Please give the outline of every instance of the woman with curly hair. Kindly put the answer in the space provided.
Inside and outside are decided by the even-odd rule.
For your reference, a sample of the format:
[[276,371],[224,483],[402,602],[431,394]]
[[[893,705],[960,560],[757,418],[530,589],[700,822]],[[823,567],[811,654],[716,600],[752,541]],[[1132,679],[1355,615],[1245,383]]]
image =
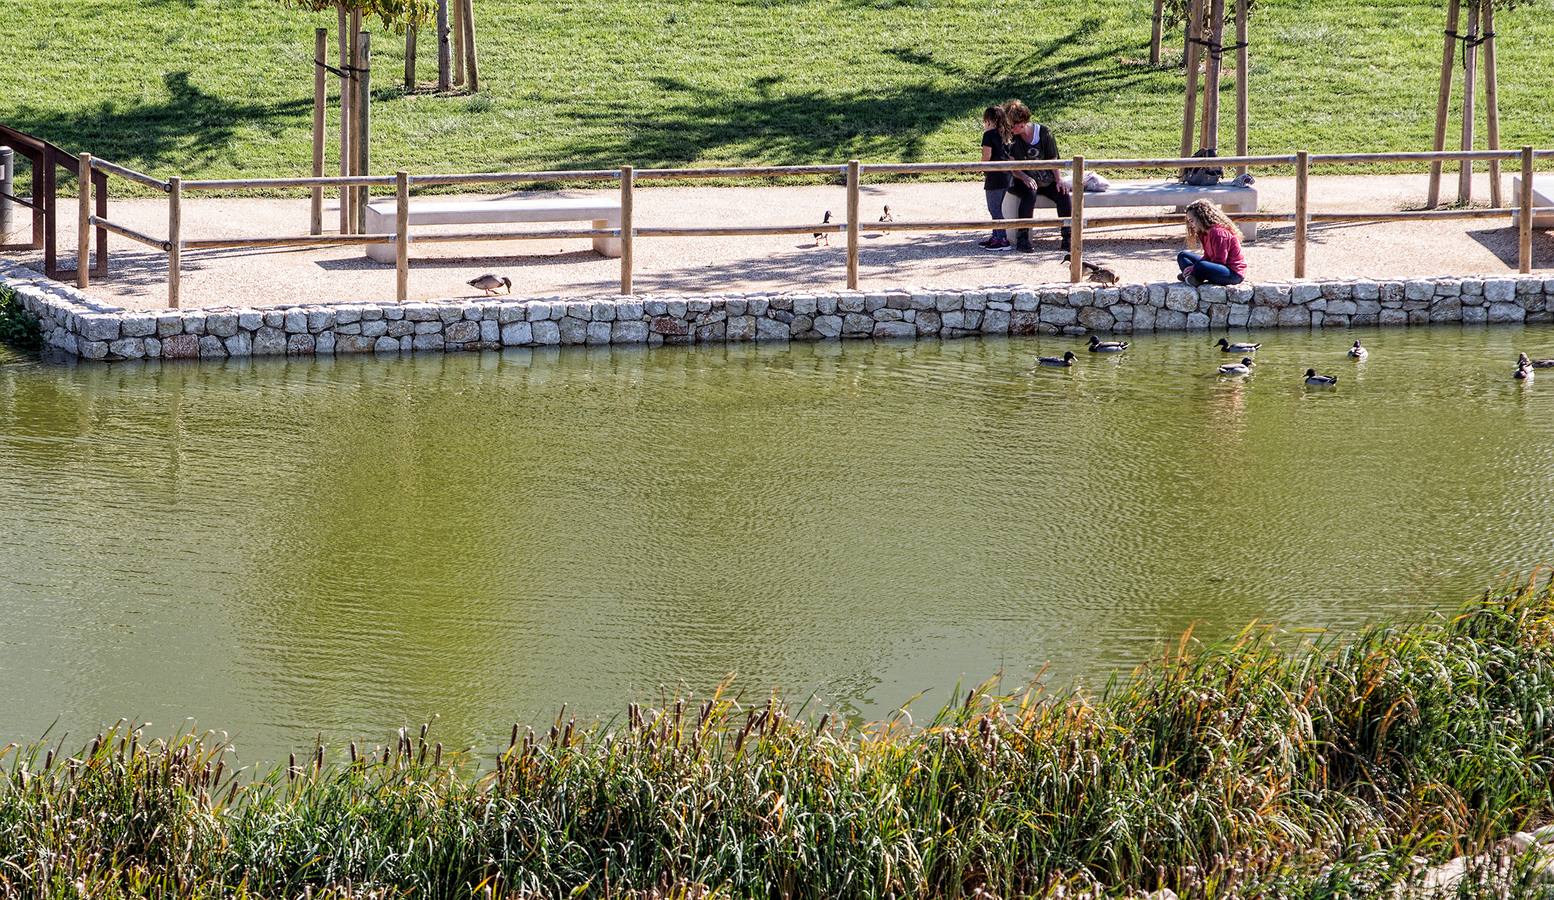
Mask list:
[[1198,254],[1185,250],[1178,253],[1179,279],[1191,285],[1209,284],[1230,286],[1242,283],[1247,267],[1242,251],[1238,230],[1234,223],[1218,206],[1206,199],[1200,199],[1187,206],[1185,211],[1189,245],[1201,247],[1202,253]]

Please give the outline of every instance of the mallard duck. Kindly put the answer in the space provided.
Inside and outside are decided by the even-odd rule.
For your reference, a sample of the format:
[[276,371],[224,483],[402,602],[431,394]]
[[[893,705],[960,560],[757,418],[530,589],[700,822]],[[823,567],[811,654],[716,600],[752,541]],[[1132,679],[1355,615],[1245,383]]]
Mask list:
[[1255,365],[1254,360],[1249,357],[1245,357],[1238,363],[1227,364],[1219,366],[1218,371],[1219,375],[1236,376],[1242,376],[1251,374],[1252,369]]
[[1261,343],[1232,343],[1222,336],[1216,344],[1222,352],[1227,353],[1251,354],[1256,352],[1261,348]]
[[[829,246],[829,233],[824,231],[818,231],[812,234],[815,241],[815,246],[825,245]],[[830,224],[832,217],[832,212],[829,210],[825,210],[821,225]]]
[[483,291],[487,296],[494,295],[497,289],[505,287],[506,293],[511,293],[512,282],[509,278],[498,276],[489,272],[467,282],[469,286]]
[[884,205],[882,214],[879,218],[878,221],[882,223],[888,223],[894,221],[893,215],[888,205]]
[[1338,382],[1338,377],[1331,375],[1320,375],[1313,369],[1307,368],[1304,378],[1304,384],[1311,386],[1328,387],[1335,386]]
[[1362,346],[1360,340],[1355,340],[1347,355],[1351,358],[1357,360],[1362,360],[1368,357],[1368,351]]
[[1535,369],[1546,368],[1554,368],[1554,358],[1538,359],[1531,359],[1524,353],[1520,353],[1518,360],[1518,367],[1524,366]]
[[1045,367],[1050,367],[1065,368],[1072,367],[1075,363],[1078,357],[1071,351],[1066,351],[1062,357],[1038,357],[1038,366]]
[[1513,378],[1520,381],[1531,381],[1535,378],[1532,366],[1520,366],[1520,364],[1513,374]]
[[1088,347],[1090,353],[1120,353],[1129,349],[1131,342],[1123,341],[1103,341],[1094,335],[1090,336]]

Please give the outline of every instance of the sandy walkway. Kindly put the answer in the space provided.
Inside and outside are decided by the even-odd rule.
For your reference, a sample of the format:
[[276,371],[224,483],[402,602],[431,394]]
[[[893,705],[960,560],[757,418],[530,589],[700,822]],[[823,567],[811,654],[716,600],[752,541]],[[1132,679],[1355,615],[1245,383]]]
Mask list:
[[[388,299],[394,296],[394,268],[366,260],[358,247],[317,250],[237,250],[185,252],[184,305],[267,305]],[[844,240],[834,237],[830,247],[814,247],[809,239],[788,237],[638,239],[635,279],[638,293],[709,293],[718,291],[842,286],[845,273]],[[1308,274],[1312,277],[1502,273],[1515,270],[1517,239],[1509,224],[1479,220],[1408,224],[1312,226]],[[410,291],[415,299],[471,294],[463,282],[487,270],[510,276],[518,295],[614,293],[618,287],[618,261],[595,256],[586,240],[424,245],[415,249]],[[975,246],[985,233],[871,233],[865,230],[862,255],[863,286],[974,286],[1067,280],[1053,232],[1038,240],[1039,254],[988,253]],[[753,209],[762,222],[817,223],[825,210],[844,211],[846,198],[840,186],[768,188],[645,188],[637,194],[637,225],[753,224]],[[185,203],[184,233],[187,238],[294,234],[306,231],[307,201],[195,199]],[[1087,233],[1087,258],[1105,261],[1131,282],[1174,277],[1174,251],[1181,246],[1178,228],[1121,228]],[[986,216],[978,182],[865,186],[863,204],[864,222],[874,221],[887,203],[898,220]],[[1347,176],[1313,179],[1313,211],[1385,211],[1422,205],[1427,180],[1422,176]],[[93,281],[92,292],[129,307],[154,308],[165,304],[165,256],[120,238],[111,239],[111,276]],[[1258,240],[1246,248],[1254,277],[1289,278],[1293,226],[1265,225]],[[109,217],[153,234],[166,234],[165,200],[114,201]],[[1267,178],[1258,182],[1265,211],[1293,210],[1293,179]],[[1554,236],[1537,231],[1534,256],[1539,271],[1554,270]],[[75,242],[73,214],[60,227],[59,245],[68,266]],[[12,256],[41,267],[41,252]],[[1487,177],[1476,193],[1487,198]]]

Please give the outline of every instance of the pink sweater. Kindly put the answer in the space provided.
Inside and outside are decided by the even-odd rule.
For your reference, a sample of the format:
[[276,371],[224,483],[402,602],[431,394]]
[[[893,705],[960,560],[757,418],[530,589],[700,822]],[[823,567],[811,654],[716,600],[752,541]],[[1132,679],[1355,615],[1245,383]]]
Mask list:
[[1237,275],[1244,276],[1247,268],[1237,232],[1222,225],[1216,225],[1201,237],[1203,257],[1206,261],[1215,262],[1225,266]]

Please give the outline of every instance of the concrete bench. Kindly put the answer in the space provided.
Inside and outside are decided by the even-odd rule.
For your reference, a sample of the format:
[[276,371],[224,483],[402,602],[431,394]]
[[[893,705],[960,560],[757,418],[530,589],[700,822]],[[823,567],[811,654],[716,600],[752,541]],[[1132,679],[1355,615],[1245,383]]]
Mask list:
[[[592,228],[618,228],[621,220],[620,201],[614,198],[571,198],[537,197],[488,200],[435,200],[415,201],[410,204],[408,226],[436,225],[592,221]],[[396,204],[393,200],[369,202],[366,215],[367,233],[391,233],[395,232]],[[622,251],[619,238],[596,236],[593,240],[593,250],[606,257],[619,257]],[[392,243],[368,245],[367,256],[377,262],[395,263],[395,249]]]
[[[1211,186],[1194,186],[1176,182],[1113,182],[1106,192],[1086,192],[1084,199],[1087,221],[1092,210],[1127,207],[1169,207],[1178,213],[1195,200],[1208,198],[1234,217],[1235,213],[1255,213],[1258,209],[1258,193],[1254,187],[1239,187],[1227,182]],[[1018,213],[1018,198],[1011,194],[1005,197],[1004,214],[1006,218],[1016,218]],[[1255,240],[1257,233],[1257,222],[1237,223],[1244,240]],[[1054,204],[1045,197],[1037,197],[1037,209],[1054,209]]]
[[[1532,181],[1533,207],[1554,207],[1554,175],[1534,175]],[[1533,227],[1538,228],[1554,228],[1554,213],[1535,213],[1533,215]],[[1512,176],[1512,192],[1508,199],[1511,206],[1518,206],[1520,201],[1521,181],[1520,175]],[[1520,228],[1520,212],[1513,213],[1513,223]]]

